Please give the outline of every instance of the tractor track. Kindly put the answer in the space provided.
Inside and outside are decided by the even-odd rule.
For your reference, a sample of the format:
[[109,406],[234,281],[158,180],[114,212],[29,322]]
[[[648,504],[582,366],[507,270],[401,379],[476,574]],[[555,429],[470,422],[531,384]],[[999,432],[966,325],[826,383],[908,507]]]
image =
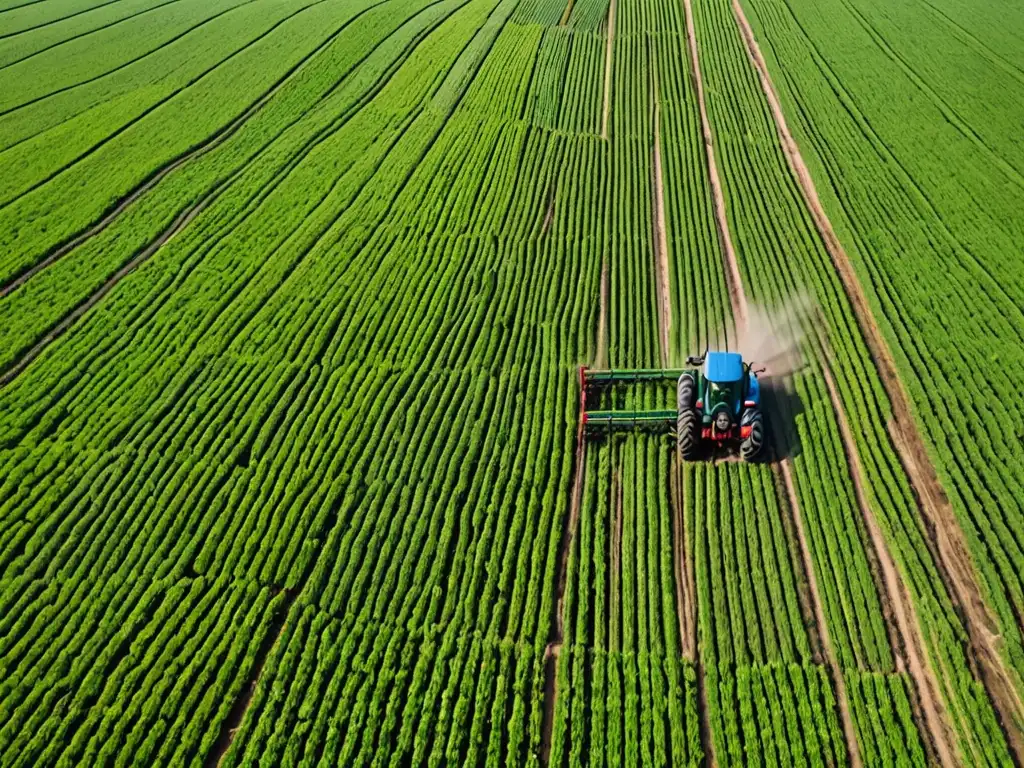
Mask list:
[[605,140],[609,139],[608,130],[611,90],[611,80],[613,68],[613,52],[616,18],[617,0],[610,0],[608,14],[607,37],[605,57],[604,80],[601,137]]
[[561,642],[547,644],[544,651],[543,661],[544,671],[544,706],[541,726],[540,763],[545,766],[549,764],[553,736],[554,722],[554,715],[558,698],[557,681],[557,666],[561,648]]
[[559,22],[559,26],[564,27],[567,25],[572,13],[574,6],[575,0],[568,0],[567,4],[564,10]]
[[781,477],[783,487],[787,497],[804,568],[822,648],[830,669],[836,691],[836,701],[839,711],[851,766],[858,768],[863,765],[859,751],[859,747],[843,673],[833,648],[814,569],[813,560],[808,543],[808,537],[804,528],[790,461],[789,457],[783,457],[776,467],[776,474]]
[[672,533],[674,576],[676,584],[676,606],[680,638],[680,651],[684,659],[694,665],[696,687],[699,704],[698,713],[700,740],[708,768],[716,768],[717,764],[708,716],[709,708],[705,680],[704,669],[697,651],[697,596],[692,556],[688,551],[684,509],[682,468],[677,451],[673,450],[671,459],[670,496],[673,514]]
[[249,707],[256,689],[261,679],[266,662],[272,652],[278,645],[286,627],[288,617],[297,593],[286,589],[284,603],[258,648],[252,670],[222,724],[218,735],[203,763],[204,768],[219,768],[231,745]]
[[691,73],[697,97],[708,175],[714,206],[714,213],[719,239],[726,262],[725,278],[734,316],[734,324],[745,327],[748,315],[747,304],[737,258],[731,237],[724,197],[715,158],[713,136],[707,110],[694,25],[691,0],[683,0],[687,42],[689,52]]
[[[895,562],[871,508],[858,450],[827,360],[822,360],[822,373],[839,426],[841,440],[848,463],[858,505],[871,539],[881,573],[880,591],[892,613],[901,639],[909,673],[915,684],[916,691],[924,717],[924,725],[939,765],[951,768],[962,763],[957,759],[953,732],[947,720],[941,697],[942,687],[931,666],[925,663],[927,647],[907,590],[898,572]],[[826,347],[825,357],[831,357],[831,351]]]
[[670,345],[670,334],[672,313],[669,278],[669,262],[662,162],[661,154],[659,88],[656,77],[653,84],[654,106],[653,166],[652,171],[654,192],[653,199],[654,207],[652,218],[657,300],[659,312],[659,341],[662,367],[667,367],[670,363],[671,354]]
[[[712,131],[707,109],[694,23],[691,0],[683,0],[691,68],[697,98],[709,180],[714,203],[714,213],[725,262],[725,276],[733,312],[735,328],[739,336],[745,331],[749,314],[748,306],[736,252],[732,242],[723,192],[718,173]],[[817,583],[788,457],[784,457],[774,468],[776,489],[787,494],[797,541],[802,557],[821,645],[827,662],[835,691],[837,707],[851,766],[862,767],[860,752],[842,669],[839,665],[833,648]]]
[[[569,518],[563,529],[560,544],[554,608],[555,614],[552,624],[552,633],[544,651],[544,673],[545,677],[544,704],[541,732],[541,763],[546,766],[549,761],[558,693],[557,686],[557,661],[564,642],[564,599],[568,573],[568,562],[578,526],[583,484],[586,467],[586,444],[582,419],[578,419],[572,489],[569,506]],[[594,364],[599,366],[606,351],[603,341],[606,333],[607,271],[607,258],[602,260],[599,294],[599,314],[597,333],[597,350]]]
[[673,550],[678,624],[680,636],[680,649],[683,657],[691,662],[697,662],[696,643],[696,623],[695,578],[692,567],[692,560],[687,556],[685,523],[683,509],[681,467],[677,451],[673,451],[671,462],[670,489],[670,497],[673,515]]
[[844,288],[877,371],[889,396],[893,417],[888,427],[898,456],[918,502],[918,506],[938,555],[936,564],[949,580],[951,597],[961,616],[970,641],[970,651],[980,665],[982,681],[1003,725],[1010,747],[1018,764],[1024,763],[1024,709],[1013,673],[1006,665],[999,650],[998,625],[984,599],[979,579],[962,529],[930,458],[914,419],[909,397],[898,375],[895,361],[871,312],[870,305],[850,260],[834,232],[818,196],[813,180],[790,131],[764,59],[749,23],[738,0],[732,0],[733,12],[771,110],[785,155]]
[[546,237],[549,233],[554,216],[555,208],[555,194],[556,180],[553,178],[548,198],[548,204],[546,210],[545,217],[542,224],[541,237]]

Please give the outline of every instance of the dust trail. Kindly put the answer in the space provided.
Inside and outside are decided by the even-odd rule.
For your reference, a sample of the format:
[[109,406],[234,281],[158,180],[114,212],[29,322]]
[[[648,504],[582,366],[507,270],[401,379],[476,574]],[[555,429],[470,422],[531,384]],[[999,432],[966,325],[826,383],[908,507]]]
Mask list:
[[800,371],[804,365],[801,349],[808,321],[816,313],[816,305],[812,298],[804,294],[797,294],[787,298],[784,304],[771,308],[763,307],[752,303],[747,305],[747,323],[738,330],[737,351],[741,353],[744,360],[766,367],[769,376],[788,376]]

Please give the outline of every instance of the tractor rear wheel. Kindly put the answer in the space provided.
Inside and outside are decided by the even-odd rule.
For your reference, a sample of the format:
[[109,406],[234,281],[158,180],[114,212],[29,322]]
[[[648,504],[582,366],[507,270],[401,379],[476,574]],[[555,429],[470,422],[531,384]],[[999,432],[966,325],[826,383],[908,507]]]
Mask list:
[[752,408],[744,412],[741,421],[741,427],[751,427],[750,434],[741,442],[740,451],[742,457],[746,462],[755,459],[762,451],[764,440],[764,431],[763,418],[760,410]]
[[695,398],[696,384],[693,377],[689,374],[684,374],[678,379],[677,392],[677,411],[680,413],[685,410],[689,410],[693,408]]
[[685,459],[695,459],[700,451],[700,422],[697,412],[692,408],[678,411],[677,422],[677,442],[679,454]]

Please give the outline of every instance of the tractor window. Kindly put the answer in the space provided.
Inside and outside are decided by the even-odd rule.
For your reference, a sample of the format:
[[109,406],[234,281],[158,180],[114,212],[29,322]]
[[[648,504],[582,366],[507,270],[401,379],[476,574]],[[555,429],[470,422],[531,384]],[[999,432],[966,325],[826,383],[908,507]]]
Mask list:
[[712,381],[710,385],[709,399],[713,402],[733,402],[736,398],[736,386],[740,383],[731,381],[725,383]]
[[722,398],[731,399],[735,389],[735,383],[722,383],[710,382],[710,391],[712,396],[716,399]]

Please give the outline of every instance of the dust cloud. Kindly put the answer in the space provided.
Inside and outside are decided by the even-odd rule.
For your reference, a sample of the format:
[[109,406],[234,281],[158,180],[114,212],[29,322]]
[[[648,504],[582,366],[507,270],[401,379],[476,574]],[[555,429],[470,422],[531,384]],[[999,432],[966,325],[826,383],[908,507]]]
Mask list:
[[784,376],[796,373],[804,366],[801,345],[808,324],[817,321],[817,306],[811,297],[801,294],[789,298],[779,306],[767,308],[752,304],[748,305],[746,327],[739,330],[737,348],[745,362],[753,363],[756,368],[765,367],[769,376]]

